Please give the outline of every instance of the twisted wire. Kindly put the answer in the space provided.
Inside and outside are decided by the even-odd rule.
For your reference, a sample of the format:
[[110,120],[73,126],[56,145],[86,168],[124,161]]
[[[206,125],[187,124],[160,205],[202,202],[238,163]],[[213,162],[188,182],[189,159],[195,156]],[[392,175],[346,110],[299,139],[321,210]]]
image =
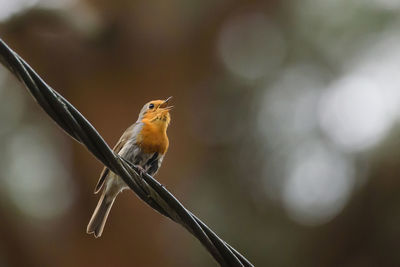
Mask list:
[[141,199],[156,211],[186,228],[192,235],[196,237],[218,263],[222,266],[241,266],[248,267],[253,266],[246,258],[217,235],[203,222],[183,206],[167,189],[151,176],[146,173],[140,175],[136,166],[122,158],[113,152],[93,126],[89,122],[79,111],[62,96],[48,85],[18,54],[8,47],[4,41],[0,38],[0,63],[3,65],[22,82],[37,102],[43,109],[65,132],[78,142],[85,146],[94,156],[112,171],[121,177],[125,182],[136,194]]

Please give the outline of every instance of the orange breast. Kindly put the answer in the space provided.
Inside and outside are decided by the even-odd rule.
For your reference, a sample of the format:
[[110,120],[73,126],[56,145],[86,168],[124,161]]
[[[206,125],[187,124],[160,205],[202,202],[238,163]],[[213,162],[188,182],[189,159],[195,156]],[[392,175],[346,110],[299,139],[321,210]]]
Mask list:
[[167,151],[169,145],[169,141],[165,130],[162,129],[156,125],[153,125],[149,123],[144,123],[143,127],[137,138],[137,143],[144,153],[154,153],[165,154]]

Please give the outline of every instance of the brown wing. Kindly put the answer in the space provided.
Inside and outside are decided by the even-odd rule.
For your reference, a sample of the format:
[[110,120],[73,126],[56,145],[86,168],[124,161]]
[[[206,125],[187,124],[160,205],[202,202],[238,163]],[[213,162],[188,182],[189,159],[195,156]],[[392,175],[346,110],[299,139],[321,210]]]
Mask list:
[[[121,137],[113,149],[114,152],[118,154],[127,141],[129,140],[134,132],[133,130],[136,123],[127,128],[126,130]],[[96,194],[99,192],[103,185],[107,176],[109,173],[109,169],[106,167],[104,167],[100,175],[100,177],[96,186],[95,189],[94,193]]]

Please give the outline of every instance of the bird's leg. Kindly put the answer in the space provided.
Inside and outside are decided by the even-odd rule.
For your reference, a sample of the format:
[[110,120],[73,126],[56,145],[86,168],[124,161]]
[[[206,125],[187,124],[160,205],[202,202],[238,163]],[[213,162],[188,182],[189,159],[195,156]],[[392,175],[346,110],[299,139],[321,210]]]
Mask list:
[[139,176],[141,176],[142,178],[143,174],[147,173],[147,171],[141,166],[137,164],[133,164],[133,163],[126,160],[125,158],[121,157],[120,157],[122,160],[132,167],[135,166],[138,170],[139,174],[138,172]]
[[135,165],[139,172],[139,175],[142,177],[146,172],[146,171],[143,167],[139,165]]

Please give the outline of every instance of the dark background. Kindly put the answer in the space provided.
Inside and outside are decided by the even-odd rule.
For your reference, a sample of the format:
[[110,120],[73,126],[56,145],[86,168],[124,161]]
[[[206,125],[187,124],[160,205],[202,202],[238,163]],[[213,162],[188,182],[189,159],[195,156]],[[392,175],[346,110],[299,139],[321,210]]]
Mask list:
[[[173,0],[167,1],[85,0],[1,0],[0,5],[0,37],[21,55],[49,84],[63,95],[89,119],[112,147],[127,126],[136,121],[139,110],[146,101],[174,96],[174,107],[169,131],[170,149],[157,178],[192,211],[257,266],[400,266],[400,145],[399,141],[400,95],[400,3],[394,0],[278,1],[213,1]],[[98,200],[92,193],[102,167],[84,148],[65,135],[40,109],[21,85],[4,68],[0,69],[0,266],[216,266],[201,244],[181,227],[164,218],[145,205],[132,192],[125,192],[117,199],[102,237],[97,240],[85,233],[87,223]]]

